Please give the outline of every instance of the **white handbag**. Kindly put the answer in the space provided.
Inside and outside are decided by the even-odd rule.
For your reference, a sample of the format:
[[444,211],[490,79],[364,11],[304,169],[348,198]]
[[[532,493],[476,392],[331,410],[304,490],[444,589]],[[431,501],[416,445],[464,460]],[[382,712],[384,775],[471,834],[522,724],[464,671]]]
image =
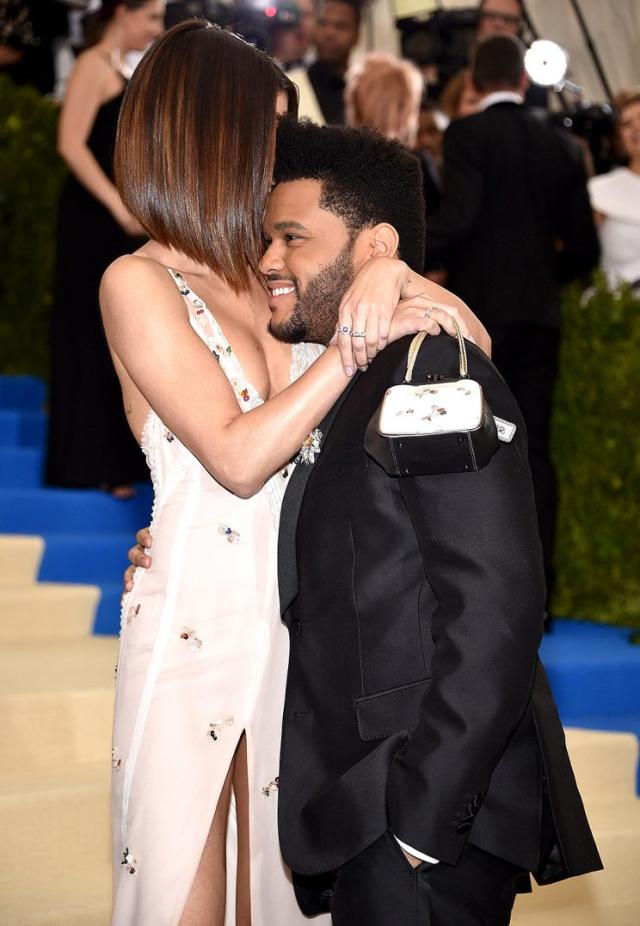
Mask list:
[[516,429],[514,424],[494,417],[487,404],[480,384],[469,378],[466,346],[457,322],[453,319],[456,329],[459,348],[459,378],[452,380],[443,380],[437,377],[421,384],[412,383],[415,362],[427,332],[420,332],[411,342],[404,383],[388,388],[380,407],[369,423],[365,440],[366,451],[391,475],[415,475],[475,471],[486,465],[498,448],[500,440],[507,442],[513,439]]

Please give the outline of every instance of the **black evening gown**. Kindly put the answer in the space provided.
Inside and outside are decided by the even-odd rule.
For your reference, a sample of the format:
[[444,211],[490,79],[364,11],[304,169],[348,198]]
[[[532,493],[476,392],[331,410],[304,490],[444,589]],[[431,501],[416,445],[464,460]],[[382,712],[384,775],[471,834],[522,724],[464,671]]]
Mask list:
[[[61,194],[58,217],[56,273],[52,322],[52,360],[50,398],[50,415],[46,475],[47,485],[68,487],[118,486],[149,478],[143,456],[127,425],[119,383],[114,371],[101,320],[98,295],[101,276],[113,260],[138,248],[144,240],[128,236],[107,211],[71,174],[65,182]],[[123,93],[103,104],[98,111],[87,144],[107,176],[113,178],[113,155],[116,127]]]

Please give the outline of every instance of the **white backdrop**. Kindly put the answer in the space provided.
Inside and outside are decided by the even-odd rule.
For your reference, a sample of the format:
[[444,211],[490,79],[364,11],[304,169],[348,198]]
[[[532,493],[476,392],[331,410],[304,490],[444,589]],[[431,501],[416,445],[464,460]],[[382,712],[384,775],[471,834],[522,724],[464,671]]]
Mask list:
[[[623,87],[640,84],[640,0],[578,0],[614,93]],[[527,8],[540,37],[555,40],[568,51],[570,58],[571,78],[585,88],[586,97],[597,101],[605,98],[604,91],[592,62],[573,9],[569,0],[527,0]],[[379,48],[399,53],[398,33],[394,25],[395,11],[394,0],[375,0],[367,16],[363,32],[363,44],[366,49]],[[474,6],[474,0],[432,0],[432,8],[452,8]],[[429,0],[425,0],[423,6],[427,6]]]

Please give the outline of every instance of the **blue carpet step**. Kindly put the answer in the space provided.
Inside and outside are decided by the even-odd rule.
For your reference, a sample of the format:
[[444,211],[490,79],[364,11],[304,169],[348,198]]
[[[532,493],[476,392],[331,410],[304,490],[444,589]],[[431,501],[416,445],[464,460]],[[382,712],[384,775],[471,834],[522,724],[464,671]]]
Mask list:
[[[579,621],[555,619],[553,632],[545,636],[541,649],[541,654],[558,707],[562,723],[568,727],[617,732],[631,732],[640,738],[640,646],[630,644],[630,629]],[[639,765],[637,785],[640,795],[640,769]]]
[[17,491],[7,488],[0,489],[0,532],[42,535],[68,533],[86,534],[91,533],[100,534],[127,533],[131,536],[140,528],[149,523],[152,500],[151,485],[139,484],[136,498],[125,500],[114,499],[106,493],[92,490],[73,490],[42,488],[34,488]]
[[128,564],[126,558],[127,552],[136,540],[132,531],[126,532],[98,534],[44,534],[45,548],[38,580],[44,582],[60,582],[101,585],[105,583],[121,583],[123,571]]
[[43,448],[46,434],[46,416],[40,411],[7,410],[0,408],[0,447],[30,447]]
[[0,375],[0,409],[40,411],[45,401],[46,393],[46,388],[43,381],[33,376],[8,376]]
[[7,488],[35,488],[41,485],[43,468],[43,450],[31,447],[5,448],[0,448],[0,486]]
[[545,636],[541,650],[541,657],[547,671],[551,686],[563,717],[579,718],[605,713],[611,715],[640,714],[640,647],[630,644],[630,633],[628,629],[579,621],[555,620],[553,632]]

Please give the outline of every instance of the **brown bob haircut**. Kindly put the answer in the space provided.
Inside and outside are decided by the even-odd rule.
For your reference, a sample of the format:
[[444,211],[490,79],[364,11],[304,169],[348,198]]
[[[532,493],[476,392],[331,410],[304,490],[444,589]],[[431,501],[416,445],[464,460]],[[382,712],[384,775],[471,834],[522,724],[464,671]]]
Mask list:
[[272,179],[275,152],[276,102],[279,90],[287,94],[289,112],[295,114],[298,100],[292,84],[269,58],[238,37],[200,18],[180,23],[165,33],[146,53],[128,85],[119,119],[115,150],[115,180],[123,202],[152,238],[209,267],[237,292],[249,288],[261,255],[263,214]]

